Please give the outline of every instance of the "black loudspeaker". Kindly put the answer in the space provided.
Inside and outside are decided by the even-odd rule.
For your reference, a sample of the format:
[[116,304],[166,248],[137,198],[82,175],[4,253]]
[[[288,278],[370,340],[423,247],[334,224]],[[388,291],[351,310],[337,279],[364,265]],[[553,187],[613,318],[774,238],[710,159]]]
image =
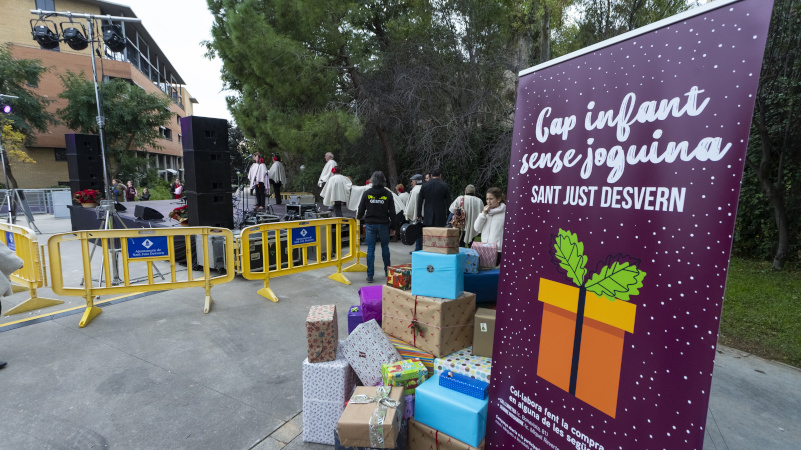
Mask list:
[[140,205],[136,205],[134,214],[137,219],[142,220],[159,220],[164,218],[163,214],[156,210],[152,208],[146,206]]
[[194,116],[189,116],[181,119],[181,125],[183,140],[183,149],[199,152],[228,152],[228,129],[227,120]]
[[184,150],[185,188],[188,191],[192,191],[198,193],[205,193],[228,192],[232,191],[231,182],[231,178],[230,155],[227,151],[223,152],[211,152],[188,150]]
[[79,190],[94,189],[104,192],[102,157],[100,145],[100,139],[98,135],[75,134],[65,134],[66,148],[66,153],[70,184],[71,191],[73,195]]
[[229,192],[207,193],[201,193],[186,191],[186,196],[189,221],[189,226],[207,226],[229,228],[233,228],[233,207],[232,194]]

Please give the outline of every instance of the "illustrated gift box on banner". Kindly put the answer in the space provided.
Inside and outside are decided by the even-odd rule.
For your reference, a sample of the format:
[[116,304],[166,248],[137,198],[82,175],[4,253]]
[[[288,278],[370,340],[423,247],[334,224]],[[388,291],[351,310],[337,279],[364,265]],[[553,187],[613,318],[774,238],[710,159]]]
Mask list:
[[608,415],[615,418],[616,412],[625,333],[634,333],[636,306],[627,302],[629,296],[637,294],[646,273],[638,269],[639,261],[621,255],[607,258],[603,267],[587,281],[586,258],[583,254],[583,244],[577,241],[576,235],[560,229],[558,235],[552,237],[554,261],[578,287],[540,278],[538,300],[544,303],[537,369],[537,375]]

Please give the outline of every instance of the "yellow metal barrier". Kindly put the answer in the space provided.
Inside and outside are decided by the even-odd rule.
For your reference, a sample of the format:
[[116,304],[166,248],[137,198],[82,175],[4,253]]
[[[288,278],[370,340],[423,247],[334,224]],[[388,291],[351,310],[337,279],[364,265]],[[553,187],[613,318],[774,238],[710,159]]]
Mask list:
[[[83,231],[54,235],[48,241],[53,291],[60,295],[85,297],[87,306],[79,325],[83,327],[103,311],[94,305],[95,296],[154,291],[203,286],[206,292],[204,312],[208,313],[213,302],[210,291],[212,286],[231,281],[235,275],[234,240],[230,230],[223,228],[196,227],[164,228]],[[81,271],[83,282],[70,287],[65,285],[62,257],[62,245],[75,241],[80,245]],[[211,276],[210,243],[211,238],[225,240],[221,249],[224,253],[225,275]],[[179,278],[176,272],[176,258],[179,254],[175,244],[183,238],[188,269],[185,276]],[[101,251],[98,256],[101,266],[97,273],[102,277],[98,285],[94,286],[92,264],[92,246]],[[121,264],[123,279],[117,279],[112,262],[116,251]],[[161,261],[169,263],[169,281],[164,277],[154,264]],[[203,266],[203,276],[197,278],[190,267],[197,256],[197,263]],[[144,275],[132,280],[131,269],[140,269],[142,262],[145,267]],[[193,252],[195,236],[200,236],[201,244],[197,251]],[[110,251],[113,239],[119,239],[119,250]],[[193,244],[185,245],[187,241]]]
[[23,290],[29,290],[30,298],[6,312],[6,316],[43,308],[64,303],[60,300],[38,297],[36,289],[45,286],[46,278],[44,262],[44,250],[39,246],[36,234],[30,229],[20,226],[2,223],[0,227],[0,239],[24,261],[23,267],[11,275],[11,281],[20,284]]
[[[263,279],[264,287],[257,292],[274,302],[278,302],[278,298],[270,287],[269,282],[271,278],[327,267],[336,267],[337,271],[328,278],[349,285],[350,281],[343,275],[342,263],[356,259],[358,263],[351,267],[358,266],[359,250],[359,231],[357,223],[354,219],[338,218],[270,223],[248,227],[242,230],[240,247],[241,251],[241,272],[244,278],[252,280]],[[348,253],[343,253],[342,242],[343,230],[346,226],[349,239],[349,247],[345,249]],[[260,270],[252,270],[251,261],[259,259],[260,255],[263,266]],[[251,245],[251,235],[254,241],[260,239],[262,244],[259,250],[260,254],[256,254],[258,247]],[[294,260],[294,253],[298,248],[302,252],[299,265]],[[359,271],[358,267],[349,271]],[[275,258],[270,259],[273,253]]]
[[288,200],[290,196],[313,196],[313,194],[308,192],[282,192],[280,197],[284,200]]

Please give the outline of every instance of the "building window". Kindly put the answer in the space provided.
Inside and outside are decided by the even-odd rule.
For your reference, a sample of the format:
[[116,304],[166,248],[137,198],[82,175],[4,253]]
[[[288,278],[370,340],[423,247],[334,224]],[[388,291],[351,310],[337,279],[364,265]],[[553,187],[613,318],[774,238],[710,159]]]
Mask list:
[[162,138],[172,141],[172,130],[168,128],[164,127],[160,127],[160,134]]
[[66,153],[66,148],[55,148],[54,151],[55,161],[65,161],[67,160]]
[[35,0],[35,9],[37,9],[45,11],[55,11],[55,6],[54,4],[55,0]]
[[178,136],[178,143],[182,143],[182,134],[179,133]]

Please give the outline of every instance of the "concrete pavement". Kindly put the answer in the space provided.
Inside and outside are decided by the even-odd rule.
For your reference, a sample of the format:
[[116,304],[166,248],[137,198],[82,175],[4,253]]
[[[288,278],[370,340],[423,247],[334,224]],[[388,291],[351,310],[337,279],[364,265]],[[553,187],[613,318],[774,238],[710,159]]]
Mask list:
[[[117,300],[85,328],[78,328],[82,307],[72,315],[50,316],[56,311],[85,305],[80,298],[65,299],[66,304],[0,319],[0,359],[10,362],[0,373],[0,449],[99,448],[191,448],[260,449],[332,448],[301,442],[302,406],[301,362],[305,356],[305,318],[310,306],[322,303],[337,303],[341,337],[347,335],[346,307],[358,303],[358,288],[366,284],[363,273],[346,274],[354,284],[348,286],[327,279],[334,269],[324,269],[272,279],[270,284],[281,300],[276,305],[255,294],[261,283],[237,277],[232,282],[211,289],[215,302],[210,314],[203,314],[203,289],[194,288],[155,293]],[[792,449],[801,446],[801,370],[720,346],[715,364],[704,449]],[[44,244],[52,233],[69,231],[69,220],[36,215],[36,224],[43,233],[39,243]],[[393,263],[410,262],[409,247],[391,243]],[[28,297],[24,291],[2,299],[4,312]],[[7,324],[42,314],[38,324],[27,326]],[[48,287],[38,290],[42,297],[54,296]]]

